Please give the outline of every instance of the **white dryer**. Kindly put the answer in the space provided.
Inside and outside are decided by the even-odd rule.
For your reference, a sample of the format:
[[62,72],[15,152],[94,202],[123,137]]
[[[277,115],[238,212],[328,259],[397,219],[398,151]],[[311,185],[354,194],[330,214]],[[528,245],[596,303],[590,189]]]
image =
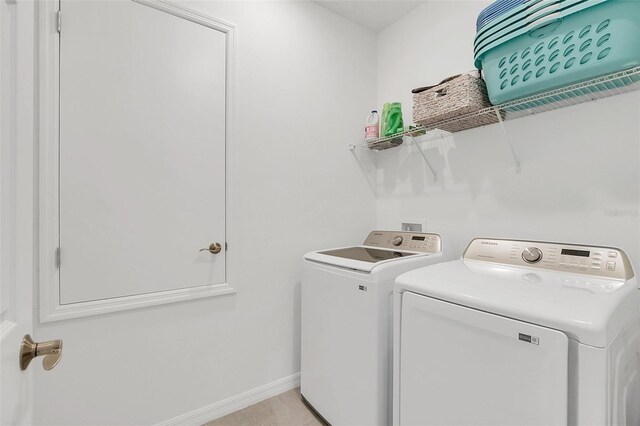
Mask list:
[[640,291],[627,254],[615,248],[477,238],[471,242],[461,259],[409,272],[397,278],[394,296],[394,425],[640,425]]
[[387,231],[375,231],[370,233],[363,245],[311,252],[304,256],[302,288],[301,395],[331,425],[388,425],[391,420],[391,375],[393,286],[395,278],[402,273],[443,260],[441,236],[434,234]]

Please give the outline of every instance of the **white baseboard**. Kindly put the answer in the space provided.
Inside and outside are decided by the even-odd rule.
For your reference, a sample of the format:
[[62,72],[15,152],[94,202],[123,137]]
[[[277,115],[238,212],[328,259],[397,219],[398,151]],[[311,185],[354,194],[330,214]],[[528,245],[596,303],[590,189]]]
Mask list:
[[195,410],[181,415],[160,423],[155,426],[182,426],[191,425],[198,426],[219,418],[236,411],[287,391],[300,385],[300,372],[296,374],[286,377],[223,400]]

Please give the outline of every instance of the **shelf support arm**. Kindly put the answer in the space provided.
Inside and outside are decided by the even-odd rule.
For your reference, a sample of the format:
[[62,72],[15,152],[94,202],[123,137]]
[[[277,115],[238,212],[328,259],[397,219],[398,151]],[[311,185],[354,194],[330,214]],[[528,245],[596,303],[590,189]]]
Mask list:
[[429,161],[424,152],[420,146],[420,145],[412,136],[411,140],[413,143],[418,149],[419,153],[420,153],[431,172],[433,176],[434,179],[434,183],[438,181],[438,177],[436,172]]
[[501,108],[497,107],[494,110],[501,128],[502,132],[504,136],[505,142],[509,147],[512,156],[516,167],[516,174],[521,174],[522,169],[520,160],[519,159],[507,132],[501,112]]

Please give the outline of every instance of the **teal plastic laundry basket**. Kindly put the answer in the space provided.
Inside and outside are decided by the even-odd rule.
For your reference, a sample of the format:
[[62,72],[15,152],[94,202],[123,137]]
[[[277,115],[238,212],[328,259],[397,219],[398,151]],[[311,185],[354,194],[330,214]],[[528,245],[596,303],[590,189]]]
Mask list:
[[476,34],[474,45],[474,52],[478,52],[484,46],[497,39],[511,32],[521,29],[534,22],[549,15],[582,3],[588,2],[590,0],[544,0],[536,2],[532,1],[525,3],[526,8],[514,15],[496,23],[491,27]]
[[487,51],[477,58],[476,64],[483,70],[490,100],[494,104],[500,104],[550,90],[570,85],[604,75],[640,66],[640,0],[607,0],[573,14],[545,22],[544,26],[535,28]]
[[[484,52],[519,35],[530,32],[535,28],[546,26],[548,22],[552,22],[594,6],[608,0],[561,0],[563,3],[554,3],[543,8],[523,18],[508,25],[506,22],[497,27],[495,31],[490,34],[486,34],[482,36],[477,35],[474,45],[474,55],[479,56]],[[541,7],[543,3],[541,2],[536,7]]]

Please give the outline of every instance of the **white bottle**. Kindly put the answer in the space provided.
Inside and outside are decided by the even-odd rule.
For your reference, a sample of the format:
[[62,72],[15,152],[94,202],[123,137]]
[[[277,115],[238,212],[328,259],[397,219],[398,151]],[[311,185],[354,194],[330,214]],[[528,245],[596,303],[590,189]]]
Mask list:
[[365,129],[365,141],[370,142],[375,140],[379,138],[379,117],[377,111],[373,110],[369,116],[367,117]]

